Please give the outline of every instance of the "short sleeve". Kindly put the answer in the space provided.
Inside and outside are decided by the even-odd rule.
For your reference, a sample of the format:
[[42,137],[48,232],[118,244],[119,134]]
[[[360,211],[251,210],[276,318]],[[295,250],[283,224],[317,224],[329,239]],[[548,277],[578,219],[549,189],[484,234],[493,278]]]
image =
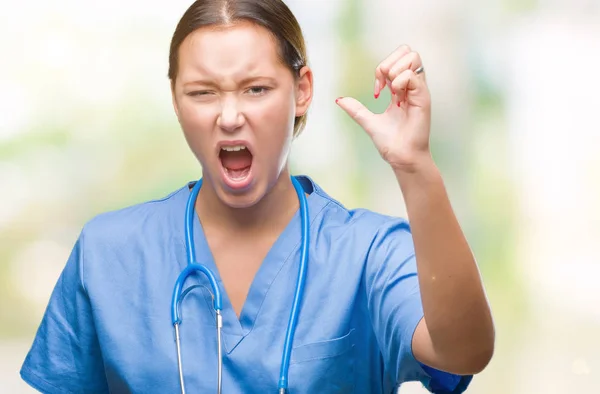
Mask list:
[[423,317],[423,311],[418,280],[413,241],[408,223],[398,219],[384,224],[380,227],[371,245],[367,259],[366,272],[365,276],[368,307],[375,333],[383,358],[386,376],[391,386],[396,387],[405,382],[412,381],[419,381],[431,392],[437,394],[458,394],[464,392],[472,379],[472,376],[459,376],[440,371],[421,364],[414,357],[412,350],[412,338],[418,324]]
[[39,391],[50,394],[81,393],[108,393],[108,389],[99,345],[96,334],[89,300],[83,283],[83,232],[75,245],[66,264],[56,284],[29,353],[27,355],[20,372],[23,380]]

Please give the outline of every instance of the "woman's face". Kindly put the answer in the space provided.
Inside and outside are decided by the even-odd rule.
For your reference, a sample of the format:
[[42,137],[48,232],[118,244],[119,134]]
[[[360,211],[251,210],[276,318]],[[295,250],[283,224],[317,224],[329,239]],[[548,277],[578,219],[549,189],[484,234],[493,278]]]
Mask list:
[[312,97],[312,76],[308,67],[303,68],[299,78],[294,78],[293,74],[279,59],[277,42],[266,28],[245,22],[226,27],[200,29],[187,36],[179,50],[179,65],[177,77],[173,87],[173,99],[175,110],[189,146],[202,165],[204,184],[208,182],[222,202],[231,207],[242,208],[254,205],[275,185],[286,165],[293,137],[294,119],[307,111]]

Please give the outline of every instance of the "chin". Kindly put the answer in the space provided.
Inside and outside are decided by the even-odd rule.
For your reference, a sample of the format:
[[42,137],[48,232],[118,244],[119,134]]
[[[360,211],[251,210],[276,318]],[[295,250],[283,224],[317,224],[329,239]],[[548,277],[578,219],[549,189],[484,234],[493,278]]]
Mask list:
[[236,209],[241,209],[250,208],[257,204],[265,196],[268,191],[268,183],[257,179],[255,172],[251,170],[244,181],[234,185],[226,180],[223,173],[219,174],[213,184],[216,194],[219,199],[225,206]]
[[[246,166],[239,165],[240,160],[238,156],[237,169],[233,170],[226,165],[221,157],[218,163],[210,168],[209,174],[206,174],[217,198],[225,206],[234,209],[245,209],[253,207],[263,199],[277,182],[281,174],[276,175],[274,169],[266,168],[254,160],[246,160]],[[237,156],[242,154],[236,151]],[[234,161],[229,161],[230,165]]]

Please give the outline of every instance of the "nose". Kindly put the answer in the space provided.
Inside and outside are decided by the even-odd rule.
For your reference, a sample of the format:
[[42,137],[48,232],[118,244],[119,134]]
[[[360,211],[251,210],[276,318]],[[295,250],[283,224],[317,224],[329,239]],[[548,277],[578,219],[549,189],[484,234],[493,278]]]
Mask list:
[[238,107],[239,103],[235,98],[231,97],[227,97],[222,99],[221,104],[221,111],[218,117],[217,121],[217,125],[222,129],[227,132],[233,132],[240,128],[244,123],[245,119],[242,113],[240,112]]

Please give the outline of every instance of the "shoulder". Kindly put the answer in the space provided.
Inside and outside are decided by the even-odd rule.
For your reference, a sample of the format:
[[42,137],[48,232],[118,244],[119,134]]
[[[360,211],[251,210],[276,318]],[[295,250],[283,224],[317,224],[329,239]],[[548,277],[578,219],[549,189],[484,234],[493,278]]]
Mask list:
[[386,245],[408,245],[412,247],[412,237],[409,223],[406,218],[387,215],[365,208],[348,208],[325,192],[322,188],[309,178],[307,178],[313,188],[311,197],[320,201],[315,206],[320,210],[311,224],[319,229],[319,235],[329,237],[335,236],[338,240],[348,239],[371,247],[375,246],[380,247]]
[[187,185],[167,194],[163,197],[143,202],[116,210],[102,213],[95,216],[84,225],[81,234],[82,241],[86,244],[111,244],[124,242],[132,238],[147,235],[154,231],[167,228],[174,217],[174,213],[185,208],[185,200],[184,193],[188,186]]

